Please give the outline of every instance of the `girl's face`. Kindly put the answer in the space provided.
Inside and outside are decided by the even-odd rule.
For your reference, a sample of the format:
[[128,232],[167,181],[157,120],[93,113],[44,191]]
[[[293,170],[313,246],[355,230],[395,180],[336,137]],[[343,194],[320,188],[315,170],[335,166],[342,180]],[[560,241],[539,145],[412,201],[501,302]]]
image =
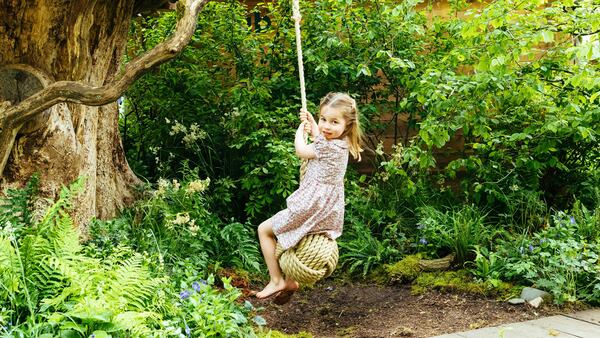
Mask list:
[[328,140],[340,138],[344,132],[346,128],[347,122],[342,113],[342,112],[337,109],[326,106],[321,110],[318,125],[320,133]]

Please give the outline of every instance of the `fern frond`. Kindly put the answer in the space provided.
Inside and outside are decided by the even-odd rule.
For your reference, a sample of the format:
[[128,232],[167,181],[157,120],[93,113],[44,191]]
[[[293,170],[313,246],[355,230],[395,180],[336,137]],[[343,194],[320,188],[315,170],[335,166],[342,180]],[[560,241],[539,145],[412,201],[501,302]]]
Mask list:
[[143,257],[137,254],[126,260],[111,272],[114,277],[106,287],[111,291],[105,295],[113,301],[120,304],[124,310],[144,310],[148,308],[158,289],[164,281],[158,278],[152,278],[148,270],[143,264]]
[[21,279],[20,274],[20,266],[18,256],[12,241],[8,238],[0,235],[0,282],[3,286],[0,290],[0,299],[2,300],[11,293],[17,292],[19,289]]

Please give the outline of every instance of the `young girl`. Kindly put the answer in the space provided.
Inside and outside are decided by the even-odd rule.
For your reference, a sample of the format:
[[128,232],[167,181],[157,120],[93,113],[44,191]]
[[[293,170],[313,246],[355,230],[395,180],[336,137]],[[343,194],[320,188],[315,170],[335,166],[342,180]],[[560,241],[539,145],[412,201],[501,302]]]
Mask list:
[[[324,233],[333,240],[342,234],[344,215],[344,185],[343,180],[347,165],[349,152],[360,161],[361,146],[360,142],[362,134],[355,100],[345,93],[330,93],[321,100],[318,125],[308,111],[301,111],[300,116],[302,122],[297,129],[295,137],[295,153],[301,158],[310,160],[304,177],[298,189],[287,198],[287,208],[279,212],[258,226],[258,232],[261,248],[270,276],[270,281],[263,290],[255,294],[257,298],[264,299],[286,293],[289,297],[299,286],[296,281],[283,278],[275,253],[277,240],[285,250],[294,247],[302,238],[311,233]],[[311,133],[314,143],[306,144],[306,132]]]

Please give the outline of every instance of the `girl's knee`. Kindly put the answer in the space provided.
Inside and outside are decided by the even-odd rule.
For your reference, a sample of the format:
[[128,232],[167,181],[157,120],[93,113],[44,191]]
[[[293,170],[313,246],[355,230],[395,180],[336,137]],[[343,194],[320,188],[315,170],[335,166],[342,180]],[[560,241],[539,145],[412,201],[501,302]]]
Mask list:
[[260,224],[258,228],[258,230],[259,234],[263,234],[273,236],[273,229],[272,224],[270,219],[268,219]]

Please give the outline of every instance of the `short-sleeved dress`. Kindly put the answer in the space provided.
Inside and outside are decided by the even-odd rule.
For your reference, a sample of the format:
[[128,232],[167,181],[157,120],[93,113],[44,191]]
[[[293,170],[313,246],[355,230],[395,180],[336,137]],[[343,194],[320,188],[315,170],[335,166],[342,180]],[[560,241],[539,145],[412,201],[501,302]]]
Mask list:
[[345,202],[343,181],[348,161],[348,145],[346,141],[341,139],[328,140],[321,133],[314,139],[315,158],[309,161],[307,167],[305,175],[298,189],[286,199],[287,208],[277,213],[272,217],[273,231],[277,238],[278,242],[285,250],[295,246],[302,238],[311,233],[325,233],[330,239],[335,239],[341,235],[343,229],[344,211]]

